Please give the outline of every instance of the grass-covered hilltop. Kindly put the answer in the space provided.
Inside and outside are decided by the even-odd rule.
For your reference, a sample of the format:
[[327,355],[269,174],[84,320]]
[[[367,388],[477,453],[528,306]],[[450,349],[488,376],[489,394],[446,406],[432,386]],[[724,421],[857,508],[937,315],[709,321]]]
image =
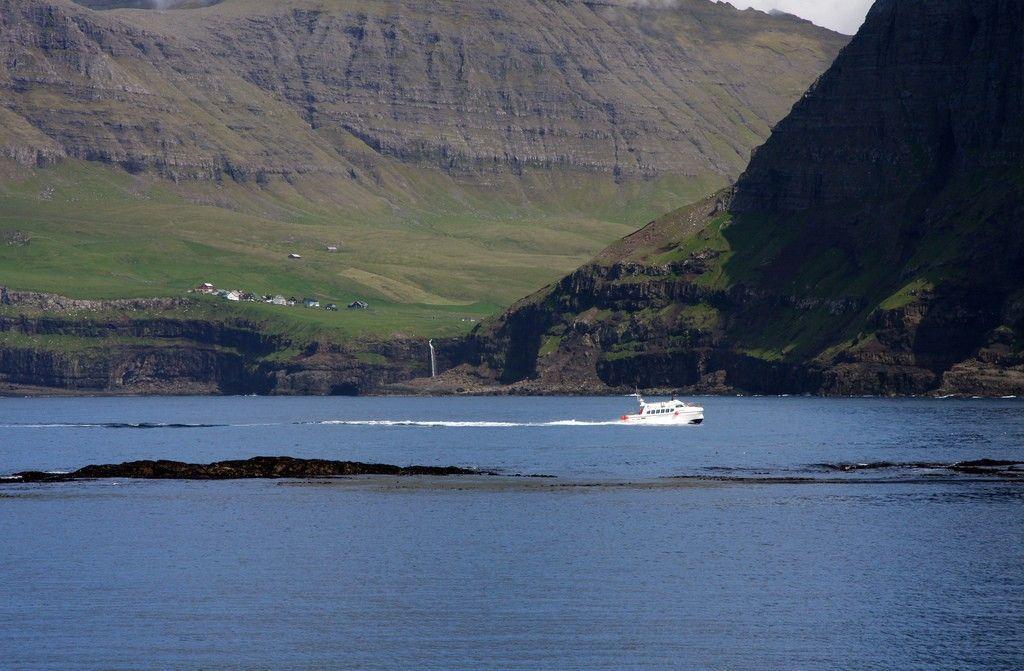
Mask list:
[[[93,302],[86,312],[59,310],[65,302],[23,295],[30,291],[83,300],[178,298],[202,282],[257,295],[309,298],[341,307],[332,311],[208,299],[145,304],[146,319],[233,324],[288,345],[275,351],[273,365],[305,369],[296,353],[342,349],[400,379],[413,370],[367,348],[466,333],[476,322],[577,266],[608,243],[664,212],[706,196],[738,176],[750,153],[845,43],[847,38],[789,16],[773,16],[701,0],[668,3],[507,1],[315,0],[258,1],[0,0],[0,284],[22,298],[4,304],[0,377],[10,385],[123,390],[185,389],[214,391],[249,389],[251,380],[225,386],[212,372],[163,369],[135,376],[141,356],[161,345],[233,348],[215,336],[196,341],[171,337],[177,327],[133,326],[137,310]],[[251,373],[269,364],[251,351],[238,351],[238,364]],[[303,391],[351,390],[326,372],[323,383]],[[257,391],[276,391],[280,384],[260,378]],[[354,300],[369,303],[368,310],[345,310]]]
[[858,35],[773,132],[733,188],[662,217],[605,250],[595,260],[475,330],[474,350],[453,380],[456,384],[506,384],[519,391],[592,391],[624,386],[761,393],[1018,395],[1024,393],[1024,2],[1019,0],[878,0]]

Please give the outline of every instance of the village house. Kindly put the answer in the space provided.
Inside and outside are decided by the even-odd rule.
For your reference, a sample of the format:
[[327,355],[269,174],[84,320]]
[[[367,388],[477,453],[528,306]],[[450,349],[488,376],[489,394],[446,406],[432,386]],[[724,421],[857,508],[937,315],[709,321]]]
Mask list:
[[[301,304],[308,308],[319,310],[322,306],[318,299],[310,297],[300,300],[294,297],[287,298],[279,294],[272,295],[268,294],[261,295],[238,289],[218,289],[208,282],[194,287],[190,292],[214,295],[228,301],[237,302],[261,302],[281,306],[295,306]],[[326,310],[337,311],[338,307],[332,303],[322,308]],[[364,302],[357,301],[363,307],[368,307]],[[354,304],[349,307],[361,307]]]

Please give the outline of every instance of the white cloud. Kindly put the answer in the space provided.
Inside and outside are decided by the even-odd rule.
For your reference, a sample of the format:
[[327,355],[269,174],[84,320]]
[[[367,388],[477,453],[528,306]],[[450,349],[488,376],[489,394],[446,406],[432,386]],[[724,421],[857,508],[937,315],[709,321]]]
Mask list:
[[726,0],[732,4],[742,9],[751,7],[764,11],[775,9],[793,14],[809,20],[819,25],[848,34],[856,33],[874,0]]

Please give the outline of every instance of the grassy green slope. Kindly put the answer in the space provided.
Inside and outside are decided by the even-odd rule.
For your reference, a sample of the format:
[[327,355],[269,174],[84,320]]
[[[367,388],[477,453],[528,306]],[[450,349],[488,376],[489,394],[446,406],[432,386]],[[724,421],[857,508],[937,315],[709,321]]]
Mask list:
[[[0,230],[12,240],[28,238],[28,244],[0,244],[0,282],[12,288],[43,291],[84,298],[101,298],[179,295],[202,281],[262,293],[317,297],[324,302],[346,303],[359,297],[371,302],[372,311],[331,313],[258,306],[247,307],[336,329],[341,335],[448,334],[468,329],[473,321],[577,266],[607,240],[628,231],[654,208],[698,197],[712,183],[640,182],[626,189],[595,177],[586,180],[548,175],[532,178],[529,201],[512,190],[457,187],[444,175],[410,171],[409,179],[417,181],[416,197],[392,204],[368,202],[357,208],[334,203],[319,195],[330,183],[242,185],[233,182],[181,185],[82,162],[67,161],[54,168],[34,170],[8,165],[0,187]],[[287,259],[290,252],[302,254],[302,260]]]

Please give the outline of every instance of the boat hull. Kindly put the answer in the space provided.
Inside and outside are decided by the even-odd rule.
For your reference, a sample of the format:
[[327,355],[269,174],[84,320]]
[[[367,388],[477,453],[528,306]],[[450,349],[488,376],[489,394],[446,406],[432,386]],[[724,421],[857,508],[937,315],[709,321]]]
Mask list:
[[620,419],[620,423],[625,424],[640,425],[663,426],[698,425],[704,421],[703,408],[688,408],[677,413],[658,415],[647,415],[643,414],[623,415]]

